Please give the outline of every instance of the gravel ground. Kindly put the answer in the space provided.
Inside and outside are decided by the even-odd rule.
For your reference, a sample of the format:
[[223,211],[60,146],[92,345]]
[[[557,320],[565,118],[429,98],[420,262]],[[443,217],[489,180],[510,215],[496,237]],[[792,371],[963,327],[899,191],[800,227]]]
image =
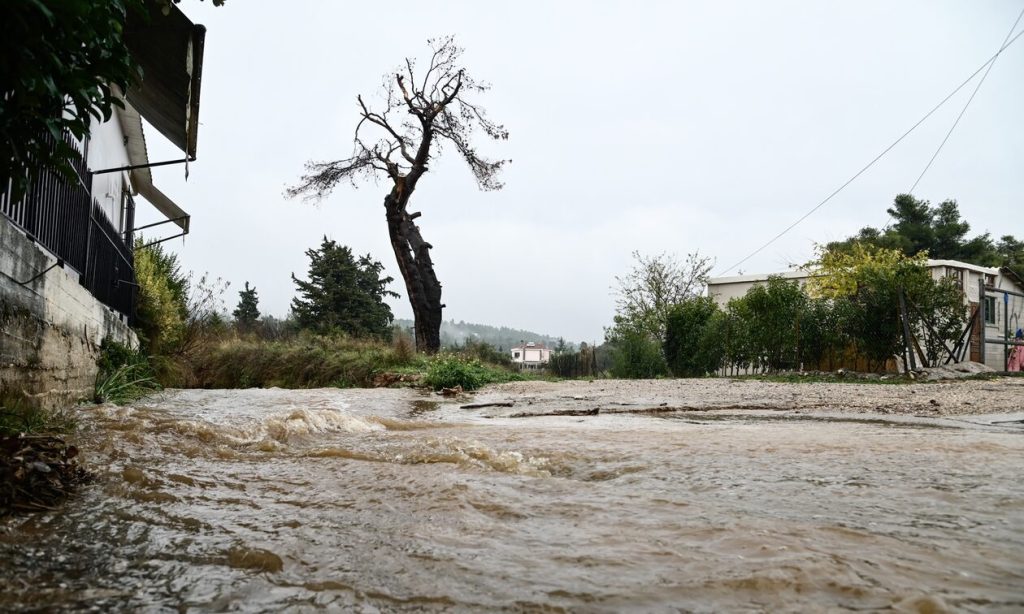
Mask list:
[[981,414],[1024,412],[1024,378],[1001,377],[990,380],[966,380],[911,384],[814,383],[775,383],[746,379],[740,380],[725,378],[646,380],[608,380],[549,382],[534,381],[518,382],[490,386],[478,392],[471,401],[475,404],[513,404],[505,407],[494,405],[493,415],[535,415],[598,412],[603,413],[639,413],[659,411],[760,410],[781,410],[812,413],[831,412],[889,414],[936,417]]

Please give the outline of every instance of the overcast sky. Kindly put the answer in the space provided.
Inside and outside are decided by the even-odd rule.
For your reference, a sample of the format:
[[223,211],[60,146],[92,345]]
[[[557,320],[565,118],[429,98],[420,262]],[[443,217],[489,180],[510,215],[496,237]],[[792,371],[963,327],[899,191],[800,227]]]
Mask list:
[[[1023,0],[788,2],[419,2],[357,3],[320,1],[230,0],[224,8],[193,0],[179,5],[195,21],[207,25],[198,152],[186,183],[181,166],[154,169],[155,183],[192,215],[192,233],[168,243],[189,269],[232,282],[225,299],[231,310],[245,281],[257,286],[262,312],[284,317],[295,290],[289,274],[306,274],[306,251],[326,236],[381,260],[403,298],[391,302],[397,317],[412,317],[388,238],[383,206],[386,184],[340,187],[318,207],[282,196],[301,174],[305,161],[348,157],[357,116],[356,94],[375,100],[383,76],[408,56],[427,59],[426,38],[456,34],[469,74],[494,85],[478,101],[512,133],[508,142],[481,144],[486,155],[511,159],[502,192],[478,192],[470,171],[453,155],[435,162],[411,199],[444,289],[445,319],[511,326],[580,341],[600,341],[614,313],[613,278],[630,270],[632,251],[708,254],[718,274],[803,215],[886,147],[995,53],[1022,8]],[[1002,54],[949,142],[914,194],[935,203],[953,197],[975,231],[1024,236],[1024,40]],[[894,195],[909,190],[974,88],[971,84],[856,182],[794,230],[740,267],[746,273],[778,271],[811,258],[814,244],[846,237],[865,225],[882,226]],[[154,129],[147,132],[152,162],[180,156]],[[139,225],[156,218],[149,206],[141,203]]]

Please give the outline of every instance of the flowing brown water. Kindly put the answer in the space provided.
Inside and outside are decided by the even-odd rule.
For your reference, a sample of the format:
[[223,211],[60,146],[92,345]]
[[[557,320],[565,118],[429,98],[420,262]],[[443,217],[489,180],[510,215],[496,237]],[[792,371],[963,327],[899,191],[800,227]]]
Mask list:
[[83,442],[101,479],[58,512],[9,520],[0,526],[0,609],[34,609],[303,611],[317,609],[367,611],[823,611],[827,610],[1012,611],[1024,610],[1024,435],[1007,429],[943,428],[855,421],[766,420],[740,412],[695,420],[672,415],[488,419],[486,410],[468,411],[407,390],[171,391],[134,407],[89,409]]

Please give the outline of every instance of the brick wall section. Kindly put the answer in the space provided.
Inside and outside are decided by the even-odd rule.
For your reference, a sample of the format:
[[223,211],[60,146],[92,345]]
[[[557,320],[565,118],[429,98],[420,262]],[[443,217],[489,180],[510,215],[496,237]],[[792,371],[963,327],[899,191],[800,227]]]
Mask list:
[[73,270],[55,267],[33,282],[24,285],[17,283],[33,278],[56,262],[56,258],[30,240],[6,218],[0,215],[0,402],[19,400],[27,404],[47,408],[67,406],[91,396],[97,371],[96,362],[102,340],[108,338],[137,347],[137,338],[120,315],[96,300],[79,282],[79,274]]

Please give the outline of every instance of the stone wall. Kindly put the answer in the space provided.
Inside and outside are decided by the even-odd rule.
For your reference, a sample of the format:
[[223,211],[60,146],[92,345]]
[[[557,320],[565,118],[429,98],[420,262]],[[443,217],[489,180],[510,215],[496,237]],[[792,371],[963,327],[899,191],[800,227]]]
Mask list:
[[98,301],[79,283],[79,273],[70,268],[54,267],[29,283],[23,283],[42,273],[58,261],[54,256],[33,242],[6,218],[0,215],[0,403],[16,401],[44,408],[55,408],[73,404],[92,395],[100,344],[105,337],[135,347],[139,341],[122,316]]

